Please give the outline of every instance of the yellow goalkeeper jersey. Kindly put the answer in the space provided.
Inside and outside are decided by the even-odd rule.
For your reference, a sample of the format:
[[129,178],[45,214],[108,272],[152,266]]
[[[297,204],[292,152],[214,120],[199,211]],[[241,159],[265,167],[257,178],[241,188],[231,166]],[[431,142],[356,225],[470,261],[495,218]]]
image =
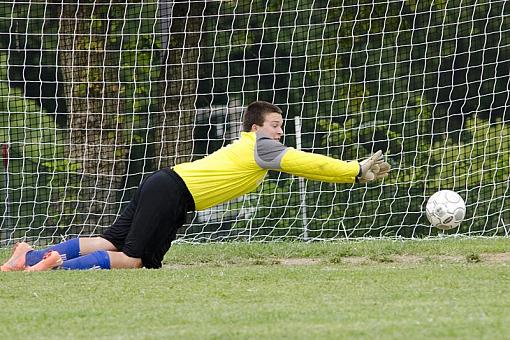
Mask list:
[[317,154],[297,150],[256,132],[242,132],[239,139],[203,158],[195,161],[176,165],[173,169],[184,181],[194,200],[196,210],[202,210],[243,195],[255,190],[261,183],[269,170],[281,171],[314,180],[337,183],[353,183],[360,172],[360,167],[357,161],[348,162]]

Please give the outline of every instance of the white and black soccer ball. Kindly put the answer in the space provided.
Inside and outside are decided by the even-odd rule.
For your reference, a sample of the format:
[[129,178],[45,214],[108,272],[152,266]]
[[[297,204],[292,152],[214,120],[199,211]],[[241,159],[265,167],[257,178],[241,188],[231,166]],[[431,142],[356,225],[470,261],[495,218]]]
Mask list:
[[426,215],[429,221],[433,226],[443,230],[447,230],[458,227],[464,218],[465,217],[466,209],[465,203],[461,196],[455,192],[450,190],[440,190],[432,195],[428,200],[426,207]]

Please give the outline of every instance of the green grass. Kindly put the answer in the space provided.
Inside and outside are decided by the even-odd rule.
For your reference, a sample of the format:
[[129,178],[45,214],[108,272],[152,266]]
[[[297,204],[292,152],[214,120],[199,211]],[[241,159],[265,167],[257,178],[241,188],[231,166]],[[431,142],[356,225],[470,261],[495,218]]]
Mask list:
[[[175,245],[166,258],[167,266],[160,270],[125,270],[77,272],[55,271],[43,273],[1,273],[0,278],[0,317],[3,321],[0,333],[1,339],[68,339],[114,338],[122,339],[184,338],[188,339],[273,338],[304,339],[351,338],[380,339],[505,339],[510,333],[509,292],[510,282],[510,239],[446,239],[431,241],[376,241],[321,243],[305,243]],[[2,250],[0,257],[4,260],[9,254]]]

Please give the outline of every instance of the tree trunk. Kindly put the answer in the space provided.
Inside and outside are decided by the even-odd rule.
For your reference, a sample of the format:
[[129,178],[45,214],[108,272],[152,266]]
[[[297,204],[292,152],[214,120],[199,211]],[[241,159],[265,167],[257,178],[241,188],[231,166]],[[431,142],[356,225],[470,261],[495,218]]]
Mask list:
[[75,4],[68,2],[62,6],[60,26],[60,34],[59,57],[63,72],[64,88],[69,114],[68,124],[69,130],[69,157],[71,164],[77,168],[79,180],[79,188],[76,199],[76,214],[71,224],[89,225],[91,233],[95,227],[108,225],[113,222],[118,212],[117,193],[123,186],[127,150],[123,131],[118,118],[123,112],[123,101],[119,99],[119,51],[108,51],[107,38],[109,21],[94,20],[108,15],[108,4],[90,4],[82,2]]
[[192,139],[198,78],[198,48],[201,24],[201,18],[205,3],[197,2],[160,0],[160,22],[163,34],[163,48],[167,48],[164,54],[161,90],[164,97],[161,107],[161,111],[157,113],[156,122],[156,149],[157,161],[156,168],[171,166],[183,162],[191,160],[193,143]]

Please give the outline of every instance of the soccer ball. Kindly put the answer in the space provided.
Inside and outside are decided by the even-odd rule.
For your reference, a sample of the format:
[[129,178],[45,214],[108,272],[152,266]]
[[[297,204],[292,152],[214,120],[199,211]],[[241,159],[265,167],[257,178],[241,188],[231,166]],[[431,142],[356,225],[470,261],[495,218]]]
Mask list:
[[428,200],[426,207],[426,215],[429,221],[433,226],[443,230],[447,230],[458,227],[464,218],[466,211],[466,207],[464,201],[460,195],[453,191],[449,190],[442,190],[433,194]]

